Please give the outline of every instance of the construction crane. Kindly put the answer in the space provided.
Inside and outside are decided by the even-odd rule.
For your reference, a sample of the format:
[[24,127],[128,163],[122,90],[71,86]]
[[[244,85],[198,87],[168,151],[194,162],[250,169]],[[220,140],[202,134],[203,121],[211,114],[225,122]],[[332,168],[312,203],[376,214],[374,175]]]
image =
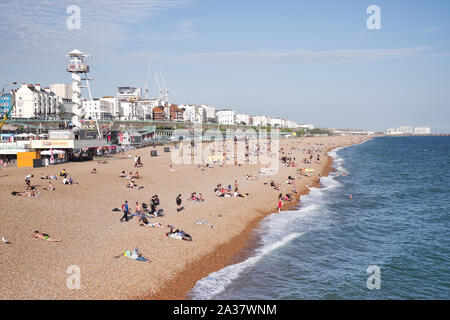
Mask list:
[[13,103],[10,107],[8,111],[4,113],[3,117],[0,123],[0,129],[1,129],[8,118],[10,118],[12,110],[15,105],[15,103]]
[[158,76],[155,72],[155,79],[158,87],[159,93],[159,100],[162,100],[163,99],[163,95],[164,93],[161,87],[158,77]]
[[[0,106],[2,109],[3,113],[1,116],[0,129],[2,128],[7,119],[11,117],[11,113],[15,103],[11,104],[11,95],[6,95],[5,92],[5,88],[11,85],[15,85],[18,83],[16,81],[9,83],[4,86],[3,87],[0,93],[0,98],[4,98],[0,100],[2,104]],[[4,97],[6,96],[9,96],[9,110],[5,111],[5,101]]]
[[166,103],[168,103],[169,90],[167,86],[167,84],[163,75],[162,71],[160,69],[160,75],[163,82],[164,87],[164,91],[163,98]]
[[150,69],[150,64],[148,65],[148,69],[145,85],[145,98],[148,99],[149,99],[149,85]]

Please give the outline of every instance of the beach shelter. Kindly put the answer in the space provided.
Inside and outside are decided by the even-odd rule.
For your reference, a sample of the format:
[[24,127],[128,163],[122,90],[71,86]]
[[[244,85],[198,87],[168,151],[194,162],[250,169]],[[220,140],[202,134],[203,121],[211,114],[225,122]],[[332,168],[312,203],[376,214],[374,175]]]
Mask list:
[[46,150],[41,152],[41,155],[50,155],[65,154],[66,152],[62,150]]

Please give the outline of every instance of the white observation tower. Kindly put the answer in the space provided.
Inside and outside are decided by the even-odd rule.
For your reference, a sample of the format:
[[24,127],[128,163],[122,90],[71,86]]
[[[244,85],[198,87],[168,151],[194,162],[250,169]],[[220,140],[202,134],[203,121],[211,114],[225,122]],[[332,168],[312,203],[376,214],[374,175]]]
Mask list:
[[[89,85],[89,80],[91,80],[87,78],[87,73],[89,73],[89,66],[84,63],[83,59],[92,57],[83,53],[76,49],[75,49],[66,56],[70,58],[70,62],[67,66],[66,70],[72,74],[73,83],[72,84],[73,95],[72,96],[72,101],[74,105],[72,110],[73,114],[72,121],[74,131],[75,130],[81,130],[81,125],[80,118],[83,112],[82,108],[81,97],[81,88],[87,88],[89,92],[90,99],[92,102],[92,96],[91,91]],[[86,85],[82,87],[81,82],[82,80],[86,81]],[[84,73],[84,78],[80,77]]]

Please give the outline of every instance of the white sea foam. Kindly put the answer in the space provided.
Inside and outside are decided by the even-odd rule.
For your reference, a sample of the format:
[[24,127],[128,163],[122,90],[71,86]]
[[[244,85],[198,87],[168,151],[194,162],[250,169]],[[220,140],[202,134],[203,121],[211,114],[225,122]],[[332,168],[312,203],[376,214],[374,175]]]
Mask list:
[[238,264],[231,265],[211,274],[197,282],[196,286],[192,290],[193,298],[201,300],[210,299],[222,292],[236,279],[237,279],[242,272],[254,265],[263,257],[273,251],[283,246],[297,237],[301,235],[301,233],[291,233],[280,240],[269,245],[266,245],[258,249],[255,255]]

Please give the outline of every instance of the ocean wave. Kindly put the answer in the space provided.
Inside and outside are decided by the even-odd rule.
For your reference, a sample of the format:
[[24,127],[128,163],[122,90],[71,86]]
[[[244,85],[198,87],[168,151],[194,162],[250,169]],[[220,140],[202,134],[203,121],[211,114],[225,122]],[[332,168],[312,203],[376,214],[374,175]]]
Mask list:
[[201,300],[210,299],[224,291],[224,290],[246,270],[257,263],[262,258],[266,255],[279,248],[301,235],[301,233],[292,233],[273,243],[262,247],[257,250],[255,255],[237,264],[231,265],[213,273],[198,281],[196,285],[191,292],[194,300]]

